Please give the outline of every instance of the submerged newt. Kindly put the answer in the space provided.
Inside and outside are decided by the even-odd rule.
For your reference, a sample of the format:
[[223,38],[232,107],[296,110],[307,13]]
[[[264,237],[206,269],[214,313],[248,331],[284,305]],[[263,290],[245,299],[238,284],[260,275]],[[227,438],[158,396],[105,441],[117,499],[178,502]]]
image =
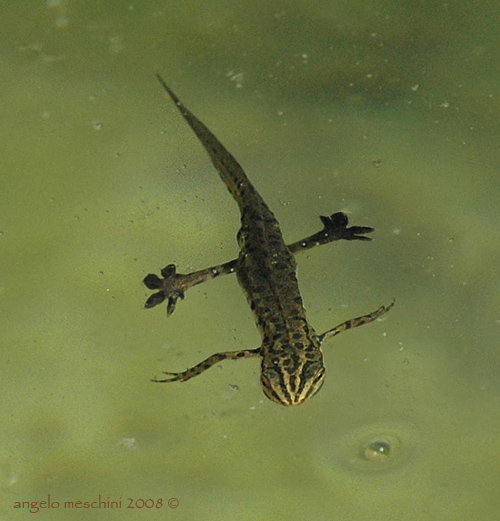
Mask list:
[[167,300],[167,315],[172,313],[179,298],[183,298],[188,288],[223,274],[236,273],[237,278],[246,295],[262,337],[262,344],[259,348],[217,353],[184,372],[177,373],[165,372],[167,378],[151,380],[160,383],[189,380],[222,360],[255,357],[261,357],[261,381],[265,395],[274,402],[285,405],[297,405],[318,392],[324,381],[325,370],[321,346],[326,340],[344,331],[373,321],[389,310],[394,302],[369,314],[349,320],[319,336],[308,322],[297,282],[294,254],[316,246],[338,240],[371,240],[364,235],[374,230],[366,226],[348,226],[347,216],[339,211],[329,217],[320,216],[324,227],[320,232],[290,245],[285,245],[278,221],[247,177],[241,166],[204,124],[186,108],[158,74],[158,79],[210,156],[211,160],[239,207],[241,214],[241,227],[237,235],[240,251],[238,258],[226,263],[188,274],[176,274],[176,267],[172,263],[161,271],[162,278],[152,274],[145,276],[144,283],[150,290],[159,290],[148,298],[145,307],[151,308]]

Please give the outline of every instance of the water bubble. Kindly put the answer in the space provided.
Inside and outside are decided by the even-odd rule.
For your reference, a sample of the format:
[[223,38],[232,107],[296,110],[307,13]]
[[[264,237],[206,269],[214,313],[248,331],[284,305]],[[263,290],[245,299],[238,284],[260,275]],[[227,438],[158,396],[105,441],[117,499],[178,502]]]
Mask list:
[[363,426],[345,433],[332,442],[332,438],[318,441],[317,447],[321,452],[321,462],[330,471],[340,470],[347,473],[359,475],[394,471],[407,466],[418,449],[417,438],[412,428],[404,423],[394,422],[381,422]]
[[366,460],[375,462],[382,461],[388,457],[389,457],[391,449],[390,444],[385,441],[379,440],[381,441],[374,441],[367,446],[363,451],[362,455]]

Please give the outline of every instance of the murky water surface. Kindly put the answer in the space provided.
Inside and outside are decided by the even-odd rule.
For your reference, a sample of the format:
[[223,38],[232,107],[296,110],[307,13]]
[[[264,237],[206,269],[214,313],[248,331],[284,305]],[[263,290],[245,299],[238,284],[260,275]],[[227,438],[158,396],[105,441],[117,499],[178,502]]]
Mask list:
[[[70,519],[151,519],[155,516],[212,520],[460,521],[497,519],[500,453],[498,444],[500,388],[498,239],[500,136],[498,12],[493,4],[453,2],[224,2],[214,1],[76,2],[51,0],[4,3],[0,24],[2,181],[0,195],[0,329],[2,338],[0,452],[1,518]],[[353,224],[374,226],[373,242],[333,244],[305,253],[299,259],[299,279],[310,320],[319,332],[397,299],[395,308],[381,321],[340,335],[324,346],[328,376],[319,395],[296,409],[279,408],[261,394],[257,360],[224,363],[186,384],[154,385],[148,379],[164,370],[181,371],[215,352],[257,347],[260,341],[245,299],[234,278],[220,279],[191,290],[167,321],[164,308],[141,309],[150,292],[140,283],[144,276],[174,262],[182,273],[229,260],[237,253],[238,212],[205,154],[156,81],[159,72],[240,161],[281,222],[286,239],[293,242],[320,229],[318,216],[347,211]]]

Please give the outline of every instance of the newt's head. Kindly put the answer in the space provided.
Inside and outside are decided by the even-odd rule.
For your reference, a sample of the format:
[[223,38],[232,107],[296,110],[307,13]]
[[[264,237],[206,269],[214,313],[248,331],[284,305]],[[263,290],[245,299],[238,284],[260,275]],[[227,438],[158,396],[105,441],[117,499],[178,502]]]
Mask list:
[[288,346],[283,346],[282,350],[275,352],[270,356],[263,358],[262,363],[261,381],[264,393],[271,401],[287,406],[298,405],[318,392],[323,383],[325,374],[321,351],[317,349],[305,350],[298,350]]

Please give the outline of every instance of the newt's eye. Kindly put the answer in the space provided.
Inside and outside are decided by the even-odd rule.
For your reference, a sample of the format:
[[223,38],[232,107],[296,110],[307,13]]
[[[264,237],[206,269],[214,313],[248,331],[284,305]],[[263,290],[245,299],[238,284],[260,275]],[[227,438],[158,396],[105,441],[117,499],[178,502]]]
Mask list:
[[316,375],[318,373],[323,369],[324,372],[324,369],[320,362],[309,363],[304,369],[304,372],[303,377],[307,380],[313,379]]

